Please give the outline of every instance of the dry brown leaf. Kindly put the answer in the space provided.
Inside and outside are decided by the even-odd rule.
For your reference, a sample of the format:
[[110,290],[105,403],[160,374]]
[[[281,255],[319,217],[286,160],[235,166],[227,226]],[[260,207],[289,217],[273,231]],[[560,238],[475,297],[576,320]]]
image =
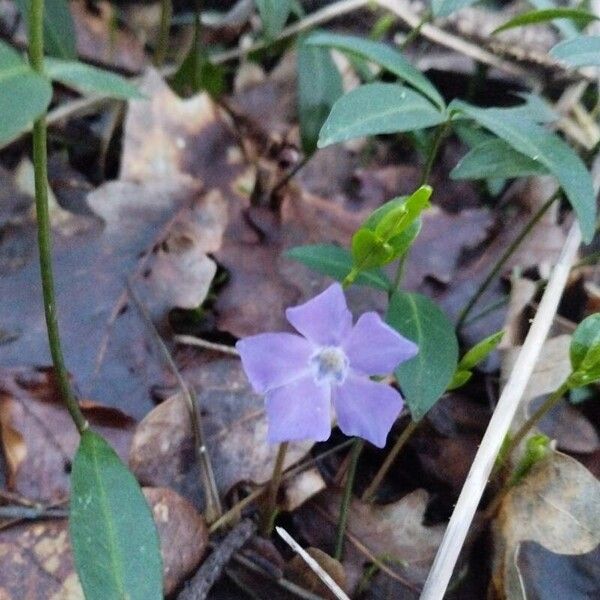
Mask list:
[[[62,403],[51,369],[0,369],[0,433],[6,463],[9,489],[33,501],[46,502],[57,502],[68,498],[70,465],[79,442],[79,435]],[[121,457],[126,460],[135,424],[134,420],[116,409],[89,402],[81,402],[82,411],[94,429],[106,438]]]
[[582,554],[592,551],[600,542],[600,482],[576,460],[558,452],[552,452],[546,459],[536,464],[527,476],[507,494],[502,503],[495,525],[495,543],[493,583],[500,596],[518,600],[525,597],[521,575],[516,563],[518,549],[521,542],[534,541],[556,554]]
[[[288,563],[286,567],[286,574],[291,581],[295,582],[303,588],[324,598],[336,600],[336,596],[331,591],[299,555],[295,555]],[[340,562],[318,548],[309,547],[306,551],[338,585],[341,589],[345,590],[347,584],[344,568]]]
[[[84,600],[84,595],[74,568],[66,518],[12,526],[0,531],[0,600]],[[164,591],[168,595],[178,588],[197,567],[207,551],[208,535],[204,520],[190,504],[171,490],[158,488],[145,488],[144,493],[152,509],[159,535],[163,559]]]
[[326,488],[326,483],[318,469],[314,467],[301,472],[289,479],[283,480],[282,485],[283,499],[280,505],[281,509],[290,512],[294,511],[311,498],[322,491]]
[[147,487],[142,490],[152,509],[160,540],[163,565],[163,583],[165,595],[173,593],[196,569],[204,557],[208,549],[208,531],[204,519],[189,502],[168,488],[151,488]]
[[[224,494],[233,486],[242,481],[263,483],[270,479],[277,451],[277,445],[269,445],[266,440],[266,421],[263,399],[252,392],[238,359],[225,359],[197,365],[183,371],[183,376],[195,391],[202,412],[206,445],[210,454],[219,491]],[[143,485],[170,487],[200,505],[200,481],[194,456],[192,434],[186,405],[180,395],[175,395],[158,406],[139,423],[132,442],[129,465]],[[297,462],[311,449],[312,442],[290,444],[286,457],[286,467]]]
[[[410,493],[395,503],[384,505],[364,504],[354,498],[349,513],[345,555],[343,563],[348,579],[348,589],[353,590],[362,576],[364,562],[371,563],[377,560],[387,568],[382,576],[391,577],[401,590],[416,590],[423,584],[443,535],[444,526],[426,527],[422,524],[429,496],[425,490],[419,489]],[[342,493],[331,489],[324,492],[314,501],[305,505],[296,514],[296,522],[305,538],[313,546],[328,548],[333,538]]]

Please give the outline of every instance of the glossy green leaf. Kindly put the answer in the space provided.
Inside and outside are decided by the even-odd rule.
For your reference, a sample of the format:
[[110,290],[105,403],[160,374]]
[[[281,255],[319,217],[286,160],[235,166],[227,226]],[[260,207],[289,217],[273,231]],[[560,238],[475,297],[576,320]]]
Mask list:
[[572,67],[595,66],[600,66],[600,36],[580,36],[559,43],[550,50],[550,55],[556,59],[562,61]]
[[479,0],[432,0],[431,4],[434,17],[445,17],[461,9],[476,3]]
[[600,363],[600,313],[596,313],[584,319],[577,327],[572,337],[570,347],[570,358],[573,371],[586,370],[596,363]]
[[270,39],[276,38],[285,25],[290,15],[293,5],[292,0],[255,0],[262,22],[266,37]]
[[545,166],[517,151],[507,143],[499,138],[495,138],[475,147],[463,157],[450,173],[450,177],[455,180],[500,179],[516,178],[533,175],[543,175],[549,172]]
[[419,91],[441,109],[445,108],[444,100],[438,91],[428,79],[417,69],[410,64],[399,51],[382,42],[378,42],[360,37],[331,33],[319,32],[309,36],[306,41],[306,45],[334,48],[377,64],[386,70],[395,75]]
[[[76,35],[72,16],[69,7],[68,0],[45,0],[44,5],[44,46],[46,53],[52,56],[60,58],[73,60],[77,58],[76,39]],[[19,9],[28,29],[30,0],[15,0],[15,3]]]
[[386,318],[387,322],[403,335],[417,344],[420,350],[416,357],[400,365],[395,372],[413,419],[419,421],[442,395],[452,380],[456,370],[458,358],[458,344],[453,325],[436,304],[426,296],[414,293],[397,292],[392,295]]
[[143,97],[137,88],[122,77],[113,73],[76,61],[48,58],[45,61],[45,71],[49,77],[84,94],[97,94],[122,99],[142,98]]
[[583,162],[573,149],[556,135],[548,131],[532,121],[506,112],[501,109],[492,108],[486,109],[478,108],[461,101],[454,101],[449,109],[460,111],[476,121],[513,147],[514,149],[546,167],[558,180],[573,208],[579,221],[585,243],[590,243],[595,232],[596,208],[596,195],[593,188],[591,177]]
[[113,450],[101,436],[89,430],[83,433],[72,467],[69,528],[77,572],[87,600],[125,599],[132,600],[162,600],[162,564],[158,536],[151,512],[137,481]]
[[351,244],[351,252],[355,268],[359,272],[364,270],[382,266],[394,260],[394,249],[390,244],[377,236],[373,230],[360,228],[353,236]]
[[533,24],[546,22],[558,19],[568,19],[573,20],[583,25],[590,23],[591,21],[600,19],[595,15],[585,10],[570,8],[560,7],[529,11],[516,16],[494,30],[493,34],[515,28]]
[[[555,26],[565,38],[570,38],[579,34],[579,32],[575,25],[572,21],[565,19],[559,19],[554,24]],[[552,0],[528,0],[528,3],[537,9],[547,9],[556,8],[557,4]]]
[[[329,276],[342,282],[352,269],[353,265],[352,257],[349,251],[338,246],[327,244],[319,244],[296,247],[286,251],[284,255],[305,265],[315,271]],[[385,274],[379,269],[362,271],[353,283],[386,291],[390,288],[391,283]]]
[[502,339],[505,332],[501,330],[483,339],[474,346],[463,356],[458,365],[458,369],[470,370],[485,359],[498,345]]
[[49,80],[33,71],[20,55],[5,43],[0,42],[0,142],[10,141],[24,131],[30,128],[34,120],[46,111],[52,96],[52,88]]
[[318,146],[323,147],[339,142],[358,137],[381,134],[387,134],[426,128],[440,124],[446,120],[446,115],[441,112],[422,95],[410,89],[395,84],[381,83],[374,83],[361,86],[344,95],[335,103],[331,112],[320,133]]
[[343,93],[342,78],[327,48],[314,47],[301,43],[298,50],[298,106],[302,146],[305,153],[311,155],[316,149],[320,131],[334,104]]

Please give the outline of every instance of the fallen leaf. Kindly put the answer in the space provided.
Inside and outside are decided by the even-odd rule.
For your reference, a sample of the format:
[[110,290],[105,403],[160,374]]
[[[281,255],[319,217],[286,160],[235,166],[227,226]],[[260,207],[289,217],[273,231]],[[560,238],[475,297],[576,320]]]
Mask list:
[[[321,580],[318,576],[299,555],[295,555],[288,563],[286,567],[286,573],[289,579],[310,592],[318,595],[324,598],[336,600],[336,596],[332,592]],[[346,587],[346,576],[342,564],[331,556],[319,549],[311,547],[306,549],[307,554],[316,561],[319,565],[338,585],[343,591]]]
[[[240,482],[247,481],[259,484],[270,480],[278,447],[266,442],[267,427],[263,399],[251,391],[238,359],[221,359],[183,369],[182,376],[195,391],[198,404],[202,412],[205,443],[210,455],[219,491],[223,494]],[[133,472],[144,485],[169,487],[201,506],[201,485],[193,450],[193,441],[187,407],[181,395],[174,395],[154,409],[139,423],[132,442],[129,463]],[[299,461],[311,448],[313,442],[291,443],[286,456],[286,467]]]
[[520,545],[517,561],[517,567],[521,575],[526,598],[530,600],[554,600],[558,598],[573,600],[584,600],[600,597],[600,546],[588,553],[569,556],[554,553],[547,550],[542,546],[533,542],[524,542]]
[[[33,501],[44,502],[57,502],[68,498],[70,465],[79,442],[79,436],[63,404],[51,369],[0,369],[0,432],[7,469],[9,489]],[[123,459],[127,457],[135,423],[133,419],[116,409],[89,402],[81,402],[82,411],[94,429],[107,439]]]
[[207,552],[208,548],[208,531],[204,519],[189,502],[168,488],[153,488],[145,487],[143,491],[146,499],[152,508],[153,517],[156,524],[160,540],[164,575],[164,591],[167,596],[174,592],[197,568]]
[[289,479],[283,480],[282,485],[283,499],[280,505],[281,509],[290,512],[294,511],[311,498],[326,488],[326,483],[319,471],[315,466],[297,474]]
[[[50,520],[16,525],[0,530],[0,599],[7,600],[84,600],[83,592],[75,572],[66,519]],[[156,488],[145,488],[144,492],[152,510],[159,534],[163,561],[165,595],[170,594],[179,587],[196,568],[206,553],[208,545],[208,533],[203,519],[189,503],[171,490]]]
[[499,595],[513,599],[526,598],[516,556],[520,543],[526,541],[534,541],[553,553],[570,555],[591,552],[600,542],[600,482],[576,460],[558,452],[552,452],[546,459],[536,464],[525,478],[507,494],[502,503],[494,527],[495,546],[493,572],[493,584]]
[[[365,504],[356,499],[352,501],[349,514],[345,553],[343,563],[348,580],[348,589],[354,590],[362,575],[364,563],[372,563],[376,559],[386,567],[384,575],[392,578],[399,586],[398,590],[416,590],[423,584],[442,538],[444,526],[426,527],[422,524],[429,496],[425,490],[419,489],[408,494],[395,503],[384,505]],[[312,546],[328,548],[334,536],[342,493],[330,488],[295,513],[295,521],[303,536]]]

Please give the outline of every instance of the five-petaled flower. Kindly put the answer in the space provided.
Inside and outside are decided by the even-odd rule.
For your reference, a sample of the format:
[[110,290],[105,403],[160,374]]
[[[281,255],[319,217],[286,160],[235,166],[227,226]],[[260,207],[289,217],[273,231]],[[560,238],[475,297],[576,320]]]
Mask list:
[[345,434],[363,438],[382,448],[391,428],[402,409],[403,401],[399,393],[389,385],[374,381],[369,377],[390,374],[398,364],[415,356],[418,350],[417,346],[390,327],[374,312],[363,313],[354,326],[341,286],[336,283],[304,304],[286,309],[287,320],[301,335],[289,333],[265,333],[242,339],[236,345],[249,381],[256,392],[265,395],[269,442],[276,442],[310,439],[320,441],[327,439],[331,431],[331,401],[334,405],[338,425]]

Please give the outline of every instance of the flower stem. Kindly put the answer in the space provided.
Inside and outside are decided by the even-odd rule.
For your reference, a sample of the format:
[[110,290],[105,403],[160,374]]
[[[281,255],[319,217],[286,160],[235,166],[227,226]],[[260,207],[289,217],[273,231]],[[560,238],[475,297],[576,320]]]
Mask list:
[[480,298],[494,280],[506,262],[518,248],[530,232],[547,211],[559,195],[561,191],[557,191],[546,201],[527,223],[519,234],[500,257],[486,277],[479,286],[474,294],[469,300],[462,310],[458,319],[456,327],[457,331],[461,329],[465,322],[469,314]]
[[159,31],[154,56],[154,62],[155,66],[160,67],[163,65],[167,55],[169,44],[169,38],[173,9],[172,0],[161,0],[161,9]]
[[502,450],[499,462],[499,468],[506,461],[537,422],[545,416],[562,398],[569,389],[568,379],[564,381],[540,406],[518,430],[514,436],[512,436],[506,447]]
[[277,504],[277,497],[282,478],[285,458],[289,443],[283,441],[279,446],[274,467],[272,476],[268,486],[266,502],[261,517],[261,521],[260,528],[261,532],[264,536],[268,536],[272,533],[273,525],[276,516]]
[[335,548],[333,557],[337,560],[341,559],[343,552],[345,534],[350,504],[358,460],[360,454],[364,445],[364,441],[356,437],[353,443],[351,450],[350,459],[344,491],[340,508],[336,538]]
[[[62,399],[80,434],[84,432],[89,426],[72,391],[61,347],[57,318],[52,261],[51,229],[48,202],[47,173],[46,122],[44,114],[33,123],[33,155],[35,182],[35,196],[38,231],[38,242],[43,298],[48,338],[54,369]],[[31,0],[29,17],[29,54],[31,66],[36,72],[43,74],[44,69],[43,46],[43,28],[44,0]]]
[[362,502],[371,502],[375,496],[382,481],[388,472],[401,450],[417,428],[418,422],[411,420],[398,438],[396,442],[368,487],[364,492],[361,498]]

